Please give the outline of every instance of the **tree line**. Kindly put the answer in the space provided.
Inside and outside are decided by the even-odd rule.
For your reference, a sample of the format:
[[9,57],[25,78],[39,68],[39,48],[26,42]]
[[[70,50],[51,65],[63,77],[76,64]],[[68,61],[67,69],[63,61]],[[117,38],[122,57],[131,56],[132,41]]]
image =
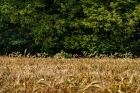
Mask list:
[[1,0],[0,3],[0,33],[0,55],[4,55],[16,51],[23,53],[26,48],[28,52],[33,54],[38,52],[41,53],[46,53],[51,56],[61,51],[62,50],[68,53],[75,54],[81,54],[85,51],[88,53],[104,54],[109,55],[117,53],[124,54],[129,52],[138,57],[140,56],[140,0]]

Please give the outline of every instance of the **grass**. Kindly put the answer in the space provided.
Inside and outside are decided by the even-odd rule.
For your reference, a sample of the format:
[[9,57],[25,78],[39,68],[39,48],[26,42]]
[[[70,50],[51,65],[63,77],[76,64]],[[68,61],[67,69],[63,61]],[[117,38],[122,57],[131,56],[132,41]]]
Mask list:
[[77,58],[67,59],[43,58],[18,58],[0,57],[0,93],[140,93],[140,59],[131,59],[127,58],[121,59],[103,58],[101,59],[97,58],[93,59],[89,58],[83,58],[75,59]]

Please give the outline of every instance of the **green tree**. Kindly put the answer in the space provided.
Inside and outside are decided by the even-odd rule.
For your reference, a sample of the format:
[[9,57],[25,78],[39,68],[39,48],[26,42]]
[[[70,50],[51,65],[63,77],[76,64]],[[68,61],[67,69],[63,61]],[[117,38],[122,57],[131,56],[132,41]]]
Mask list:
[[[92,52],[96,51],[100,53],[110,53],[117,52],[124,53],[128,51],[128,48],[129,46],[133,41],[132,37],[134,37],[134,33],[136,32],[136,22],[133,16],[133,11],[135,11],[135,7],[140,3],[138,1],[126,0],[117,0],[113,2],[110,2],[108,6],[104,5],[104,2],[100,1],[101,2],[94,0],[96,1],[88,0],[82,0],[83,3],[82,8],[83,6],[83,11],[86,17],[81,22],[85,28],[90,29],[92,29],[92,33],[97,37],[97,41],[95,47],[93,47],[93,46],[88,49],[93,50]],[[96,49],[91,49],[94,48]]]
[[[0,21],[0,41],[1,39],[0,46],[0,53],[2,54],[9,53],[15,51],[23,52],[26,47],[29,52],[46,52],[51,56],[60,51],[63,50],[70,53],[76,53],[81,54],[83,50],[91,53],[97,52],[99,54],[107,54],[109,55],[117,52],[121,53],[130,52],[138,56],[140,35],[140,26],[139,28],[140,22],[140,2],[137,0],[113,0],[115,1],[109,0],[29,0],[31,1],[23,0],[1,0],[0,5],[0,12],[1,16]],[[137,52],[134,52],[134,48],[138,50]]]
[[43,6],[44,5],[40,3],[42,2],[35,1],[15,0],[2,0],[0,3],[1,17],[0,22],[0,39],[2,42],[0,44],[1,49],[1,53],[3,54],[15,51],[23,52],[25,48],[27,48],[31,51],[34,44],[33,37],[31,34],[31,28],[35,26],[34,22],[35,23],[38,17],[37,12],[37,8],[39,8]]

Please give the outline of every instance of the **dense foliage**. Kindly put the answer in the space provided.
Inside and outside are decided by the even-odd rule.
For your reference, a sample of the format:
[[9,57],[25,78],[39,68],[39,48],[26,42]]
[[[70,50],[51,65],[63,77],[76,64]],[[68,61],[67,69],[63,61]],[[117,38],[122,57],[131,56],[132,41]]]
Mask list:
[[0,20],[0,53],[1,55],[10,53],[16,51],[23,53],[26,48],[27,52],[34,53],[40,52],[44,52],[50,55],[53,55],[63,50],[68,53],[77,54],[82,54],[83,50],[89,53],[105,54],[109,55],[113,54],[117,52],[123,54],[129,52],[136,56],[140,56],[140,0],[113,0],[115,1],[107,0],[17,0],[1,0],[0,5],[0,15],[1,13]]

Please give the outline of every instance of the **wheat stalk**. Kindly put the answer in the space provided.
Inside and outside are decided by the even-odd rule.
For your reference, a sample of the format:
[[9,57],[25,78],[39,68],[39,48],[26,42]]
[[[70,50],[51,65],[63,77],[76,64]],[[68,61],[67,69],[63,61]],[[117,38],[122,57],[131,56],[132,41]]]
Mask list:
[[93,82],[88,85],[88,86],[83,89],[83,93],[86,93],[87,90],[91,88],[103,88],[99,85],[97,85],[101,82],[96,82],[98,81],[94,82],[96,81]]

